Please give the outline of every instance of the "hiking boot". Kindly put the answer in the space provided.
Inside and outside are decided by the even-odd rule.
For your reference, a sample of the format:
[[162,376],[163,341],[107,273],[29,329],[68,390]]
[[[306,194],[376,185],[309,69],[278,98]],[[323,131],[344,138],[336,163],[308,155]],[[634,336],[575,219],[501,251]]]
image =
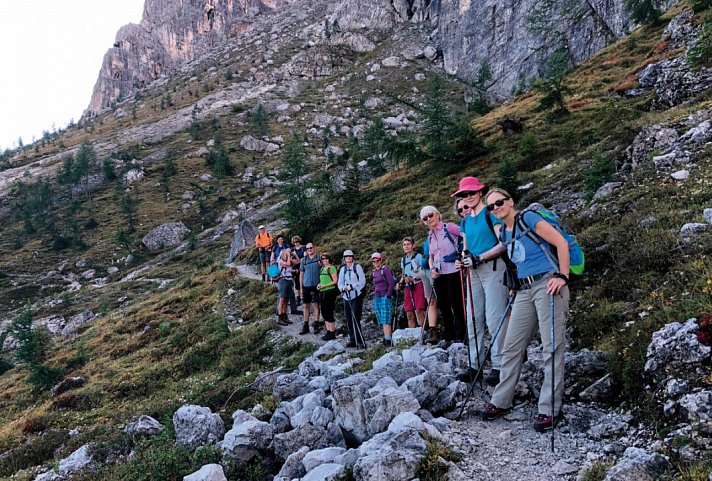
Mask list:
[[383,346],[386,347],[391,347],[393,346],[392,339],[384,339],[383,342]]
[[488,404],[481,413],[482,418],[486,421],[490,421],[509,413],[512,411],[512,408],[501,408],[497,407],[492,404]]
[[305,335],[310,333],[309,324],[307,323],[303,323],[303,327],[301,331],[300,330],[299,335]]
[[450,340],[441,340],[437,345],[437,347],[447,350],[450,346],[452,343],[452,341]]
[[297,296],[296,299],[297,306],[302,305],[302,298],[299,296]]
[[538,432],[544,432],[553,429],[563,417],[561,412],[554,418],[550,415],[542,414],[538,414],[535,419],[533,423],[533,428]]
[[493,387],[499,384],[500,378],[500,371],[496,369],[491,369],[491,370],[485,379],[486,384]]
[[321,323],[317,322],[314,322],[313,327],[313,332],[315,335],[320,333],[322,328]]
[[324,341],[328,341],[336,339],[335,332],[331,331],[326,331],[325,335],[320,338]]
[[478,380],[482,379],[483,375],[481,370],[472,369],[468,369],[461,372],[456,376],[458,380],[465,383],[469,383]]
[[291,309],[291,314],[294,315],[303,315],[303,311],[302,310],[294,309],[292,311]]
[[350,341],[344,346],[347,348],[354,348],[356,347],[356,343],[354,341]]
[[427,337],[425,341],[425,344],[432,345],[437,344],[439,341],[439,337],[436,330],[434,329],[433,329],[428,332]]
[[265,274],[262,274],[261,277],[262,282],[265,282],[266,278]]

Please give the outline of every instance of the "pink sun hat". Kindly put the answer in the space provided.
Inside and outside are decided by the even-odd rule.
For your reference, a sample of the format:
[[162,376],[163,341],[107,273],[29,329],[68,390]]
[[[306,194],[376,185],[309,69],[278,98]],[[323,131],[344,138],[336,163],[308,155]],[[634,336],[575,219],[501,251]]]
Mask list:
[[486,186],[479,181],[476,177],[463,177],[460,181],[458,190],[449,197],[454,197],[463,192],[476,191],[480,191],[486,187]]

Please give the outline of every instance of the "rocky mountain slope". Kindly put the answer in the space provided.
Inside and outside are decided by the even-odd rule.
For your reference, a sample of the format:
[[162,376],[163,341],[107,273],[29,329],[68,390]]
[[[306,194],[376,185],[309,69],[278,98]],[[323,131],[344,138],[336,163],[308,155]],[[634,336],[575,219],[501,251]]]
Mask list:
[[[117,55],[127,77],[97,83],[99,103],[81,123],[16,152],[0,165],[0,345],[0,477],[19,479],[180,479],[195,471],[226,474],[228,479],[515,479],[707,479],[710,468],[710,323],[712,162],[710,125],[712,72],[708,61],[693,62],[710,17],[709,8],[674,7],[655,25],[641,28],[584,61],[605,38],[603,22],[621,36],[628,21],[616,2],[576,4],[585,29],[553,29],[568,38],[571,71],[564,77],[566,115],[538,107],[545,93],[534,88],[481,116],[466,110],[473,88],[460,80],[476,77],[485,53],[495,72],[489,98],[508,94],[521,71],[534,73],[545,55],[525,58],[509,27],[516,24],[528,49],[543,41],[534,30],[522,29],[523,3],[504,8],[466,2],[315,2],[218,2],[186,6],[173,2],[147,2],[144,22],[107,56]],[[463,346],[426,349],[416,343],[417,332],[403,332],[400,348],[345,352],[340,340],[322,346],[314,335],[299,339],[274,325],[274,288],[245,275],[255,253],[248,246],[258,222],[301,235],[308,222],[289,224],[289,189],[295,177],[305,181],[314,205],[314,241],[321,251],[355,250],[361,261],[376,249],[395,267],[403,235],[424,236],[414,214],[425,203],[449,212],[449,195],[461,176],[475,174],[490,184],[507,180],[498,170],[508,162],[516,167],[522,203],[539,201],[557,210],[576,233],[587,255],[587,274],[577,281],[570,321],[564,422],[555,434],[555,453],[547,451],[549,439],[530,431],[529,418],[541,381],[539,344],[531,345],[512,415],[488,424],[473,415],[490,395],[477,386],[471,399],[454,375],[463,365]],[[441,91],[448,111],[465,112],[471,126],[469,153],[461,162],[438,163],[426,138],[431,125],[427,108]],[[386,139],[416,145],[420,157],[401,160]],[[140,73],[148,44],[155,48],[153,71]],[[304,172],[290,171],[295,152],[305,160]],[[549,12],[544,18],[564,23],[563,13]],[[469,31],[493,34],[475,41]],[[133,85],[135,75],[145,75],[145,84]]]
[[[633,26],[623,0],[601,1],[568,0],[561,2],[534,0],[511,2],[444,2],[437,0],[362,0],[325,3],[320,13],[331,25],[336,19],[340,28],[333,33],[333,42],[358,52],[372,51],[383,40],[391,36],[405,23],[409,22],[427,31],[434,48],[442,54],[445,71],[468,83],[475,80],[484,63],[491,69],[494,81],[490,93],[500,98],[509,96],[518,83],[526,82],[541,74],[542,65],[555,47],[564,45],[572,62],[579,64],[613,41],[622,38]],[[87,113],[102,112],[118,101],[129,98],[138,90],[207,53],[234,38],[260,32],[258,16],[283,17],[292,2],[298,9],[309,8],[304,1],[272,1],[218,2],[208,0],[189,4],[147,0],[141,24],[124,26],[118,33],[113,47],[106,53]],[[677,2],[669,0],[660,7],[665,10]]]

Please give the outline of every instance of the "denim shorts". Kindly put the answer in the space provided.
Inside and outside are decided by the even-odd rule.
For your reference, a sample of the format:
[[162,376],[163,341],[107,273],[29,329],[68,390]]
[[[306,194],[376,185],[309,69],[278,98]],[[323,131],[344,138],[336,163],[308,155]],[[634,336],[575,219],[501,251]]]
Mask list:
[[293,289],[293,283],[291,279],[287,279],[281,278],[278,283],[278,290],[280,298],[288,298],[290,290]]

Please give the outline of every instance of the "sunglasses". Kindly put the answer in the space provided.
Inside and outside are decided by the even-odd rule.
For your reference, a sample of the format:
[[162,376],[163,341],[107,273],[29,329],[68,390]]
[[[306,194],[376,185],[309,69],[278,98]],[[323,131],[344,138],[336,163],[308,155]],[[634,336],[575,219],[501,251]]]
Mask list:
[[307,250],[312,250],[315,248],[313,246],[309,247],[308,245]]
[[373,258],[372,263],[377,263],[383,261],[380,259],[374,259]]
[[458,194],[457,195],[458,198],[464,198],[475,195],[480,194],[480,191],[465,191]]
[[486,207],[488,211],[492,211],[497,207],[502,207],[506,201],[510,199],[510,197],[505,197],[503,198],[498,200],[491,204],[488,204]]
[[457,210],[458,214],[460,214],[466,210],[470,210],[472,208],[466,205],[461,208],[458,208]]
[[429,212],[431,213],[427,214],[420,219],[424,222],[425,222],[433,218],[435,214],[434,212]]
[[344,258],[352,258],[355,256],[351,255],[348,255],[344,256]]

